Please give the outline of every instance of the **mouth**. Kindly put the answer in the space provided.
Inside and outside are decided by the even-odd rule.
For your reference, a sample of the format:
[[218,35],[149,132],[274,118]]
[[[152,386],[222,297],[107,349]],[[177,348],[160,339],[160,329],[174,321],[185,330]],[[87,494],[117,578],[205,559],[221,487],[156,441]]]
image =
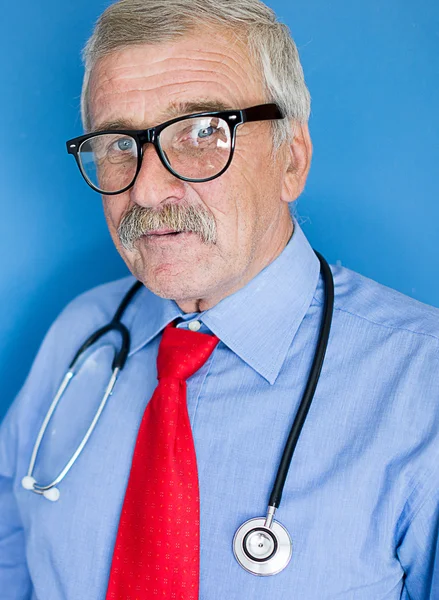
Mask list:
[[143,235],[140,238],[146,246],[152,247],[157,246],[161,247],[168,246],[179,243],[187,242],[194,237],[194,233],[185,231],[165,230],[156,230]]
[[169,229],[160,229],[162,230],[157,230],[149,232],[150,233],[145,234],[146,237],[153,237],[172,236],[177,236],[186,232],[182,231],[177,231]]

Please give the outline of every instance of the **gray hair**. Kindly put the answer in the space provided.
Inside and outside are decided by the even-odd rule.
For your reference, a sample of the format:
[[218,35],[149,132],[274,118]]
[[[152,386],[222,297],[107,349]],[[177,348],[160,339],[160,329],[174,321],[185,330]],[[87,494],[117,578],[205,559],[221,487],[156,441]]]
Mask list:
[[305,82],[297,48],[286,25],[278,21],[274,12],[260,0],[120,0],[108,7],[98,19],[93,33],[83,51],[85,70],[81,101],[82,120],[85,131],[92,129],[88,101],[90,75],[97,61],[112,52],[133,45],[166,43],[195,31],[198,23],[224,28],[235,33],[238,38],[244,40],[248,46],[250,57],[254,59],[263,76],[267,101],[277,103],[288,119],[273,122],[275,147],[279,147],[284,141],[291,139],[291,120],[303,124],[308,121],[310,113],[310,95]]

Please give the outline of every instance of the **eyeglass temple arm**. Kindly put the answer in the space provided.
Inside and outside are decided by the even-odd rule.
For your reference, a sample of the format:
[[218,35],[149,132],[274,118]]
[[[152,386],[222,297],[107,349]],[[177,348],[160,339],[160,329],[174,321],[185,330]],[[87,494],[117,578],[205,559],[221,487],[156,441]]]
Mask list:
[[273,103],[256,106],[248,109],[241,110],[241,114],[244,122],[260,121],[269,120],[283,119],[285,116],[277,105]]

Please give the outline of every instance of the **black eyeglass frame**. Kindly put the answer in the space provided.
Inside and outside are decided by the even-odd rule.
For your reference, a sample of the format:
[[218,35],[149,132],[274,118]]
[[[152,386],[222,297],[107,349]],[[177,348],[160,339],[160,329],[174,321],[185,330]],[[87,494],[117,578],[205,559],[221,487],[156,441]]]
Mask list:
[[[232,110],[196,113],[175,118],[151,128],[140,130],[106,130],[89,133],[72,139],[66,142],[67,152],[74,156],[79,169],[85,181],[93,190],[105,195],[115,195],[123,193],[134,185],[141,168],[144,153],[143,148],[146,143],[152,143],[160,160],[165,168],[176,177],[184,182],[203,183],[212,180],[222,175],[229,167],[233,158],[236,139],[236,128],[246,122],[250,122],[283,119],[285,116],[276,103],[267,103],[240,110]],[[160,144],[160,132],[174,123],[198,117],[216,117],[225,121],[229,125],[231,140],[230,156],[225,166],[219,173],[207,178],[201,179],[187,178],[180,175],[172,168]],[[132,181],[127,187],[115,192],[105,192],[95,186],[89,179],[84,171],[79,155],[80,147],[86,141],[103,134],[118,134],[130,136],[134,139],[137,145],[137,168]]]

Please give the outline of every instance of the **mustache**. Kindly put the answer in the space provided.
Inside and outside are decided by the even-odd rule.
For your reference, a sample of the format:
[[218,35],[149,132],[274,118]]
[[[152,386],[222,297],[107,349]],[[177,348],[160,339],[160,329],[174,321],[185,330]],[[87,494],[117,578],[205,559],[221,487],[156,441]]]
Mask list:
[[195,207],[186,203],[172,203],[164,206],[159,210],[135,205],[125,214],[120,223],[117,232],[122,246],[129,251],[133,251],[135,242],[142,236],[159,229],[171,229],[177,232],[190,232],[198,234],[203,242],[207,244],[215,244],[217,239],[217,229],[215,220],[212,214],[204,207]]

